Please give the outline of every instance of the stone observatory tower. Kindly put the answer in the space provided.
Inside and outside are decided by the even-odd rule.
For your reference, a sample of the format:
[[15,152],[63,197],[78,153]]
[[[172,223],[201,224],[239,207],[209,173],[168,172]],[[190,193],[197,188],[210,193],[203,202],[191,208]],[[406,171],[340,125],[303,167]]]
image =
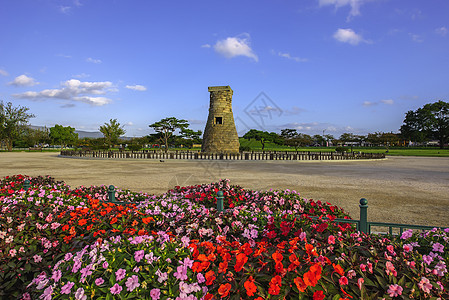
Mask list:
[[204,132],[202,146],[202,152],[207,153],[238,153],[240,145],[232,111],[232,98],[233,92],[230,86],[216,86],[207,88],[210,93],[210,105],[208,118]]

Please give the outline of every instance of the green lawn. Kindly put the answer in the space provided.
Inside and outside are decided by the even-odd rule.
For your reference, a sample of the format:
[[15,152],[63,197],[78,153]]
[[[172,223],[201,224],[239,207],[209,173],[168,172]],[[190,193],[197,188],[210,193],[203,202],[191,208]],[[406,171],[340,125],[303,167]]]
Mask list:
[[[386,148],[374,147],[354,147],[352,151],[358,151],[368,153],[385,153],[388,155],[395,156],[416,156],[439,157],[449,157],[449,149],[440,149],[432,147],[426,148],[390,148],[388,153],[386,153]],[[254,151],[262,151],[262,145],[260,141],[252,140],[249,141],[240,137],[240,146],[248,146]],[[277,145],[273,143],[266,143],[264,151],[295,151],[294,147],[283,146]],[[303,147],[298,149],[298,151],[324,152],[328,152],[335,151],[335,147]]]

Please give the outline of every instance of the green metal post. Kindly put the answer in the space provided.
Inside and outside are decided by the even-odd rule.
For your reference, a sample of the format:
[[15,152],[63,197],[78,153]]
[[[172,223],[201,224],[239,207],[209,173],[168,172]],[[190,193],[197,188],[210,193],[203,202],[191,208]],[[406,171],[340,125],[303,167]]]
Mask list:
[[115,187],[112,185],[111,184],[108,188],[108,198],[109,202],[115,202]]
[[370,234],[369,233],[367,218],[367,213],[368,203],[367,199],[363,198],[359,200],[360,204],[359,206],[360,208],[360,231],[366,233]]
[[29,180],[25,180],[23,184],[23,188],[26,192],[29,188],[30,190],[30,182]]
[[223,210],[223,197],[224,199],[223,193],[222,191],[218,191],[217,194],[217,210],[218,212],[222,212]]

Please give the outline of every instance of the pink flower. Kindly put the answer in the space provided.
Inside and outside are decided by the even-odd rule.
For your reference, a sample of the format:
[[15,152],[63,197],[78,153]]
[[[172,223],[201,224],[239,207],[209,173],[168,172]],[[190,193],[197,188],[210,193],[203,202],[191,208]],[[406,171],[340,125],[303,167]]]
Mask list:
[[135,252],[134,257],[136,262],[140,262],[140,260],[144,257],[145,253],[144,250],[139,250]]
[[54,271],[51,278],[56,282],[58,282],[62,276],[62,274],[61,270],[57,269],[59,270]]
[[362,286],[364,282],[364,279],[363,278],[359,278],[357,282],[357,284],[360,290],[361,290]]
[[86,300],[87,298],[87,296],[83,293],[85,293],[84,289],[80,287],[81,288],[78,288],[75,294],[75,299],[78,300]]
[[444,250],[444,246],[441,244],[437,242],[438,243],[433,244],[433,251],[438,252],[442,252],[443,254]]
[[403,248],[406,253],[411,251],[413,250],[413,246],[409,244],[405,244],[403,247]]
[[385,270],[387,275],[392,275],[396,277],[397,275],[397,271],[395,269],[394,265],[389,261],[387,261],[386,264],[386,270]]
[[66,283],[61,289],[61,294],[70,294],[71,290],[71,289],[74,285],[74,283],[69,281],[69,282]]
[[11,249],[9,252],[10,256],[12,257],[16,256],[17,252],[17,250],[15,249]]
[[120,285],[116,283],[111,289],[110,287],[110,290],[111,294],[115,295],[119,294],[122,290],[123,289]]
[[155,288],[157,289],[153,289],[150,291],[150,295],[152,299],[153,300],[158,300],[160,297],[160,289],[159,289]]
[[125,277],[126,271],[125,269],[120,269],[115,272],[116,276],[116,280],[119,281],[120,281]]
[[103,284],[104,283],[104,279],[100,277],[99,279],[98,277],[95,281],[96,285],[99,286]]
[[132,275],[132,276],[128,278],[125,284],[127,287],[127,291],[131,292],[136,288],[140,286],[140,284],[137,276],[136,275]]
[[340,285],[347,285],[348,283],[348,278],[344,276],[342,276],[339,280]]
[[41,256],[36,254],[36,255],[33,256],[34,262],[38,263],[38,262],[42,261],[42,257]]
[[419,288],[421,289],[426,293],[430,293],[430,289],[432,289],[432,284],[430,284],[430,282],[426,277],[422,277],[421,281],[418,284]]
[[332,235],[331,234],[328,238],[328,243],[331,244],[335,244],[335,237]]
[[394,297],[398,296],[402,294],[403,288],[400,286],[396,284],[392,284],[394,285],[390,285],[389,289],[386,291],[388,292],[390,297]]

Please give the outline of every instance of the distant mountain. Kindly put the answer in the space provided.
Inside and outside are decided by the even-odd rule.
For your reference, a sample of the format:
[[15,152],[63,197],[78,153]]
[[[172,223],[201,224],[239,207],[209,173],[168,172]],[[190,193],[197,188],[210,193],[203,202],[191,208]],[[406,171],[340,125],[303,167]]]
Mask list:
[[[77,133],[79,138],[81,139],[84,138],[99,138],[103,137],[103,134],[101,132],[97,131],[92,132],[79,130],[75,129],[75,133]],[[37,126],[31,125],[28,127],[32,128],[30,129],[41,130],[45,128],[44,126]],[[133,138],[131,137],[121,137],[120,139],[125,140],[129,140]]]

